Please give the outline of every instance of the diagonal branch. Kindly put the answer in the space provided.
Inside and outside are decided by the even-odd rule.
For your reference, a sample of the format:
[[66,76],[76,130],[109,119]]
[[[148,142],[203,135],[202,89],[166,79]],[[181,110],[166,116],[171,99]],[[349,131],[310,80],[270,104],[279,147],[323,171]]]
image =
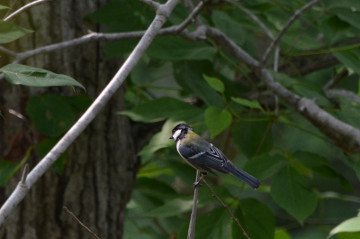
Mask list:
[[50,0],[37,0],[32,2],[31,2],[27,4],[11,14],[7,17],[3,19],[3,21],[7,21],[14,17],[15,16],[28,9],[29,8],[33,7],[34,6]]
[[299,16],[308,9],[315,5],[316,4],[322,0],[313,0],[295,12],[295,13],[288,21],[280,32],[275,39],[274,39],[266,50],[264,54],[262,59],[262,63],[265,65],[268,59],[271,52],[278,43],[284,34],[290,27]]
[[143,55],[151,43],[179,1],[180,0],[168,0],[166,4],[161,5],[157,11],[156,15],[146,32],[130,55],[109,83],[83,115],[36,166],[28,175],[24,184],[20,183],[18,185],[13,192],[0,209],[0,226],[3,224],[6,218],[12,211],[22,200],[26,196],[27,192],[37,181],[51,166],[59,157],[74,141],[85,129],[104,107],[116,91],[117,91],[131,71]]
[[215,192],[207,182],[204,178],[201,178],[201,181],[205,183],[205,184],[208,188],[212,194],[212,195],[227,211],[231,218],[236,224],[239,227],[243,234],[245,238],[250,239],[250,238],[245,230],[240,223],[237,217],[234,216],[234,215],[229,208],[221,199]]
[[196,180],[194,184],[194,190],[193,201],[193,205],[191,213],[190,221],[188,229],[188,232],[187,239],[194,239],[195,237],[195,228],[196,224],[197,210],[198,196],[199,184],[203,176],[200,177],[201,173],[198,169],[196,172]]
[[207,27],[206,35],[218,45],[224,48],[235,57],[250,67],[263,81],[268,88],[298,111],[302,115],[323,133],[328,137],[339,147],[348,153],[355,153],[360,152],[360,130],[350,125],[339,120],[318,106],[315,101],[300,96],[290,91],[276,81],[268,69],[267,69],[260,63],[254,59],[222,32],[215,28]]

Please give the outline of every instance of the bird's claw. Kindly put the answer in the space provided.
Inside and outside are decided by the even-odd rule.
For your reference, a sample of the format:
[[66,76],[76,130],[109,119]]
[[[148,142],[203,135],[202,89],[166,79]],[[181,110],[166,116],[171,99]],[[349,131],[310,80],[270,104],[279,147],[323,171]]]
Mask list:
[[199,182],[201,181],[197,181],[198,182],[194,182],[193,186],[195,190],[196,187],[199,187],[203,185]]

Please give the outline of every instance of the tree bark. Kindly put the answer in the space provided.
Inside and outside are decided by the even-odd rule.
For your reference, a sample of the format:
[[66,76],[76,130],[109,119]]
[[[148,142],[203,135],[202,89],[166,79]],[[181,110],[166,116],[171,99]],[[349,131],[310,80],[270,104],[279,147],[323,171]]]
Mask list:
[[[91,238],[91,235],[63,210],[64,205],[101,238],[122,238],[125,213],[125,207],[131,195],[138,164],[133,139],[130,135],[130,124],[126,118],[118,116],[116,112],[124,108],[124,89],[122,88],[113,98],[107,108],[101,113],[84,133],[67,152],[67,160],[64,173],[59,176],[53,169],[46,173],[29,193],[0,230],[0,238],[8,239],[57,238]],[[24,51],[48,44],[71,39],[83,35],[89,30],[100,30],[94,24],[84,22],[83,18],[108,0],[88,0],[74,1],[66,0],[64,1],[51,1],[33,8],[20,16],[18,24],[34,30],[33,34],[25,37],[10,47],[17,51]],[[29,59],[26,64],[47,69],[59,73],[71,76],[82,83],[87,88],[87,93],[93,100],[104,87],[112,77],[121,62],[110,62],[105,60],[101,43],[93,43],[86,45],[48,54],[40,55]],[[0,102],[1,112],[4,116],[0,121],[0,159],[11,147],[11,139],[20,131],[22,135],[26,135],[28,146],[34,141],[27,122],[19,119],[8,113],[10,108],[24,115],[26,102],[32,94],[42,94],[50,91],[65,95],[74,95],[74,91],[68,87],[45,89],[36,89],[12,85],[1,80],[0,85]],[[1,204],[9,195],[19,181],[19,176],[15,175],[10,181],[5,189],[0,191]],[[33,154],[29,162],[31,169],[40,159]]]

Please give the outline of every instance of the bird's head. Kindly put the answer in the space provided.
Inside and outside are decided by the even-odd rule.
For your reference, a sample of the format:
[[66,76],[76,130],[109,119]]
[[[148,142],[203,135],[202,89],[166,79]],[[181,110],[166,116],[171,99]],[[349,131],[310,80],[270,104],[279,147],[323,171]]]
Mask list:
[[193,129],[189,126],[186,124],[182,123],[175,126],[172,131],[172,137],[171,135],[170,139],[174,139],[175,142],[180,139],[184,138],[188,131],[192,131]]

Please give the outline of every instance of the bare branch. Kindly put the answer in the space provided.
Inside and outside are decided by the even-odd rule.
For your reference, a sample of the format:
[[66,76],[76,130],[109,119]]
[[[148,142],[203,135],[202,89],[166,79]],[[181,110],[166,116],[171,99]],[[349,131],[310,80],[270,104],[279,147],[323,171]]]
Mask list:
[[7,17],[3,19],[3,21],[7,21],[11,19],[13,17],[19,14],[29,8],[42,3],[47,1],[51,1],[49,0],[38,0],[31,2],[27,4],[11,14]]
[[8,55],[15,57],[17,56],[17,53],[13,51],[7,49],[1,46],[0,47],[0,51],[1,51]]
[[326,92],[326,93],[328,97],[333,98],[336,96],[341,96],[349,99],[359,104],[360,104],[360,99],[358,95],[353,92],[347,90],[339,89],[331,89]]
[[238,218],[235,217],[229,208],[220,198],[211,187],[204,178],[200,179],[203,181],[208,188],[212,194],[212,195],[227,211],[232,219],[237,225],[240,229],[245,237],[248,239],[250,239],[250,238],[243,227],[242,226],[239,221]]
[[247,9],[243,7],[242,6],[242,5],[237,2],[236,2],[233,0],[226,0],[224,1],[235,6],[238,8],[251,18],[265,33],[269,38],[269,39],[274,40],[275,38],[271,31],[266,27],[264,23],[262,23],[262,22],[257,16]]
[[29,165],[27,164],[26,163],[22,174],[21,181],[22,184],[26,184],[25,183],[29,170]]
[[268,89],[272,90],[277,95],[288,103],[307,119],[316,127],[331,139],[339,147],[348,153],[355,153],[360,152],[360,130],[339,120],[319,107],[314,101],[300,96],[290,91],[277,82],[266,68],[254,59],[218,29],[210,27],[207,27],[206,35],[212,39],[215,43],[229,51],[234,56],[254,70],[257,75],[263,80]]
[[343,79],[348,76],[349,73],[347,69],[343,69],[340,73],[335,75],[331,80],[324,85],[323,90],[326,91],[330,89],[336,85],[337,83]]
[[170,0],[165,4],[161,5],[154,19],[133,51],[109,83],[86,111],[80,118],[37,165],[28,175],[24,185],[26,186],[24,190],[20,182],[8,199],[0,209],[0,226],[3,224],[6,218],[11,212],[21,201],[25,196],[28,190],[51,166],[85,129],[104,107],[116,91],[117,91],[131,71],[140,59],[155,37],[179,1],[180,0]]
[[177,28],[176,32],[179,33],[183,31],[195,18],[200,12],[205,3],[205,1],[200,1],[199,3],[193,10],[189,15]]
[[76,217],[73,212],[72,212],[65,206],[63,206],[64,211],[67,213],[77,221],[77,223],[78,223],[95,238],[98,239],[100,239],[94,232],[83,223],[82,224],[81,220]]
[[197,213],[198,192],[199,187],[198,186],[198,185],[203,177],[203,176],[200,177],[201,174],[199,170],[197,170],[196,173],[196,179],[194,185],[194,186],[193,205],[191,214],[190,223],[189,223],[187,239],[194,239],[195,237],[195,229]]
[[262,59],[262,63],[265,65],[268,59],[271,52],[278,43],[284,34],[290,27],[297,18],[304,12],[322,0],[313,0],[295,12],[295,13],[288,21],[280,32],[275,39],[274,39],[266,50],[264,54]]

